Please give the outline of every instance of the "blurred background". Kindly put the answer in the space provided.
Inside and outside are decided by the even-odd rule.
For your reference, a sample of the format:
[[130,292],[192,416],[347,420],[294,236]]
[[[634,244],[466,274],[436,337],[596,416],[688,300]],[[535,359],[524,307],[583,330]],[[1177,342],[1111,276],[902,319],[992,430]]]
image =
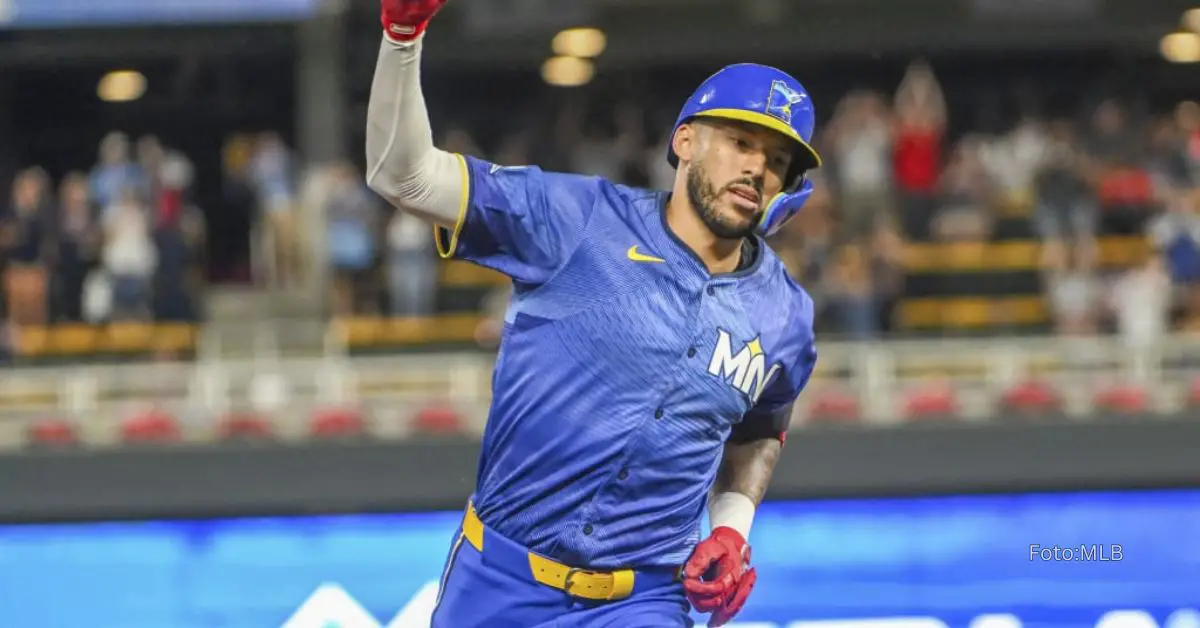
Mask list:
[[[973,626],[1200,626],[1200,489],[1200,421],[1200,3],[1190,0],[454,0],[430,27],[422,81],[439,146],[501,163],[592,174],[643,187],[670,187],[665,143],[678,108],[697,83],[726,63],[753,61],[784,67],[811,91],[819,114],[817,194],[772,245],[816,301],[821,362],[798,406],[787,453],[753,537],[762,583],[743,616],[745,626]],[[270,626],[426,626],[441,564],[471,483],[508,292],[506,278],[465,263],[437,259],[427,227],[393,211],[363,186],[365,112],[379,39],[377,2],[354,0],[0,0],[0,522],[0,616],[25,626]],[[1076,548],[1073,560],[1037,560],[1031,546]]]

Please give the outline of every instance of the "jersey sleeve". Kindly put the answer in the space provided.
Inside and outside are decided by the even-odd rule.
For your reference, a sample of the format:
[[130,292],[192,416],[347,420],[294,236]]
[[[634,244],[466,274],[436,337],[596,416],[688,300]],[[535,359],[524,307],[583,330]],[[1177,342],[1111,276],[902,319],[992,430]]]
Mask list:
[[434,227],[438,254],[445,259],[463,259],[500,272],[522,283],[537,285],[545,282],[571,256],[579,242],[596,200],[598,187],[595,179],[576,175],[548,173],[536,167],[504,167],[471,157],[460,157],[463,177],[466,182],[457,220],[453,228]]
[[739,423],[733,427],[730,437],[731,442],[745,442],[768,438],[776,438],[783,441],[789,428],[795,402],[809,381],[815,367],[817,356],[812,328],[811,301],[807,301],[808,305],[794,320],[795,338],[798,348],[786,362],[780,372],[769,382],[763,393]]

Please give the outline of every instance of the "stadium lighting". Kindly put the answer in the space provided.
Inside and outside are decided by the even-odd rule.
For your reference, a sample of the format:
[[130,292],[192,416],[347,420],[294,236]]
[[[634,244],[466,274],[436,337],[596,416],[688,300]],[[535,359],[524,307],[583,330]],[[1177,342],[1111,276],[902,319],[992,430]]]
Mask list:
[[1184,12],[1182,21],[1186,28],[1190,29],[1193,33],[1200,33],[1200,8],[1194,8]]
[[561,31],[553,39],[551,45],[552,49],[556,55],[586,58],[593,58],[599,56],[606,48],[606,37],[603,31],[595,28],[574,28]]
[[569,56],[559,56],[548,59],[542,66],[542,76],[546,83],[560,87],[573,87],[585,85],[591,81],[594,76],[594,66],[590,60]]
[[1178,32],[1166,35],[1161,41],[1160,48],[1162,54],[1165,59],[1174,63],[1189,63],[1200,62],[1200,33]]
[[138,71],[123,70],[108,73],[100,81],[97,88],[97,93],[100,99],[106,102],[128,102],[137,100],[145,94],[147,86],[146,77]]

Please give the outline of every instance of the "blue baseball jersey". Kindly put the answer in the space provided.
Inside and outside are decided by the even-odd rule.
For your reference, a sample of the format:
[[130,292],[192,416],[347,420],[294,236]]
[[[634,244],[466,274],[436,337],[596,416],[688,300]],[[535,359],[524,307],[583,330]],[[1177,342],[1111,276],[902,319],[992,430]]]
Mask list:
[[596,569],[668,567],[683,563],[699,539],[702,514],[727,441],[738,433],[783,435],[792,403],[810,378],[815,362],[812,301],[761,239],[755,263],[737,272],[714,275],[668,227],[664,216],[668,194],[619,186],[600,178],[545,172],[535,167],[502,167],[465,156],[461,165],[468,184],[454,229],[435,228],[439,254],[471,261],[510,276],[514,285],[493,377],[493,399],[483,440],[474,501],[481,519],[497,532],[563,563]]

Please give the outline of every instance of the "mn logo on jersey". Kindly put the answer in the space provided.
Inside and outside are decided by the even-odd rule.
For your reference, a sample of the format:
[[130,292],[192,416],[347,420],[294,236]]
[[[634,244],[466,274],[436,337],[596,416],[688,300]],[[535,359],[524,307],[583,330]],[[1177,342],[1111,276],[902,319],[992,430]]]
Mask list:
[[781,120],[790,125],[792,120],[792,106],[804,101],[804,95],[791,88],[783,81],[777,80],[772,83],[766,113]]
[[758,337],[748,342],[735,356],[733,349],[730,334],[722,329],[718,329],[718,337],[708,369],[708,373],[725,381],[741,392],[749,396],[752,403],[757,401],[763,390],[779,369],[779,364],[772,365],[768,371],[766,367],[766,357]]

